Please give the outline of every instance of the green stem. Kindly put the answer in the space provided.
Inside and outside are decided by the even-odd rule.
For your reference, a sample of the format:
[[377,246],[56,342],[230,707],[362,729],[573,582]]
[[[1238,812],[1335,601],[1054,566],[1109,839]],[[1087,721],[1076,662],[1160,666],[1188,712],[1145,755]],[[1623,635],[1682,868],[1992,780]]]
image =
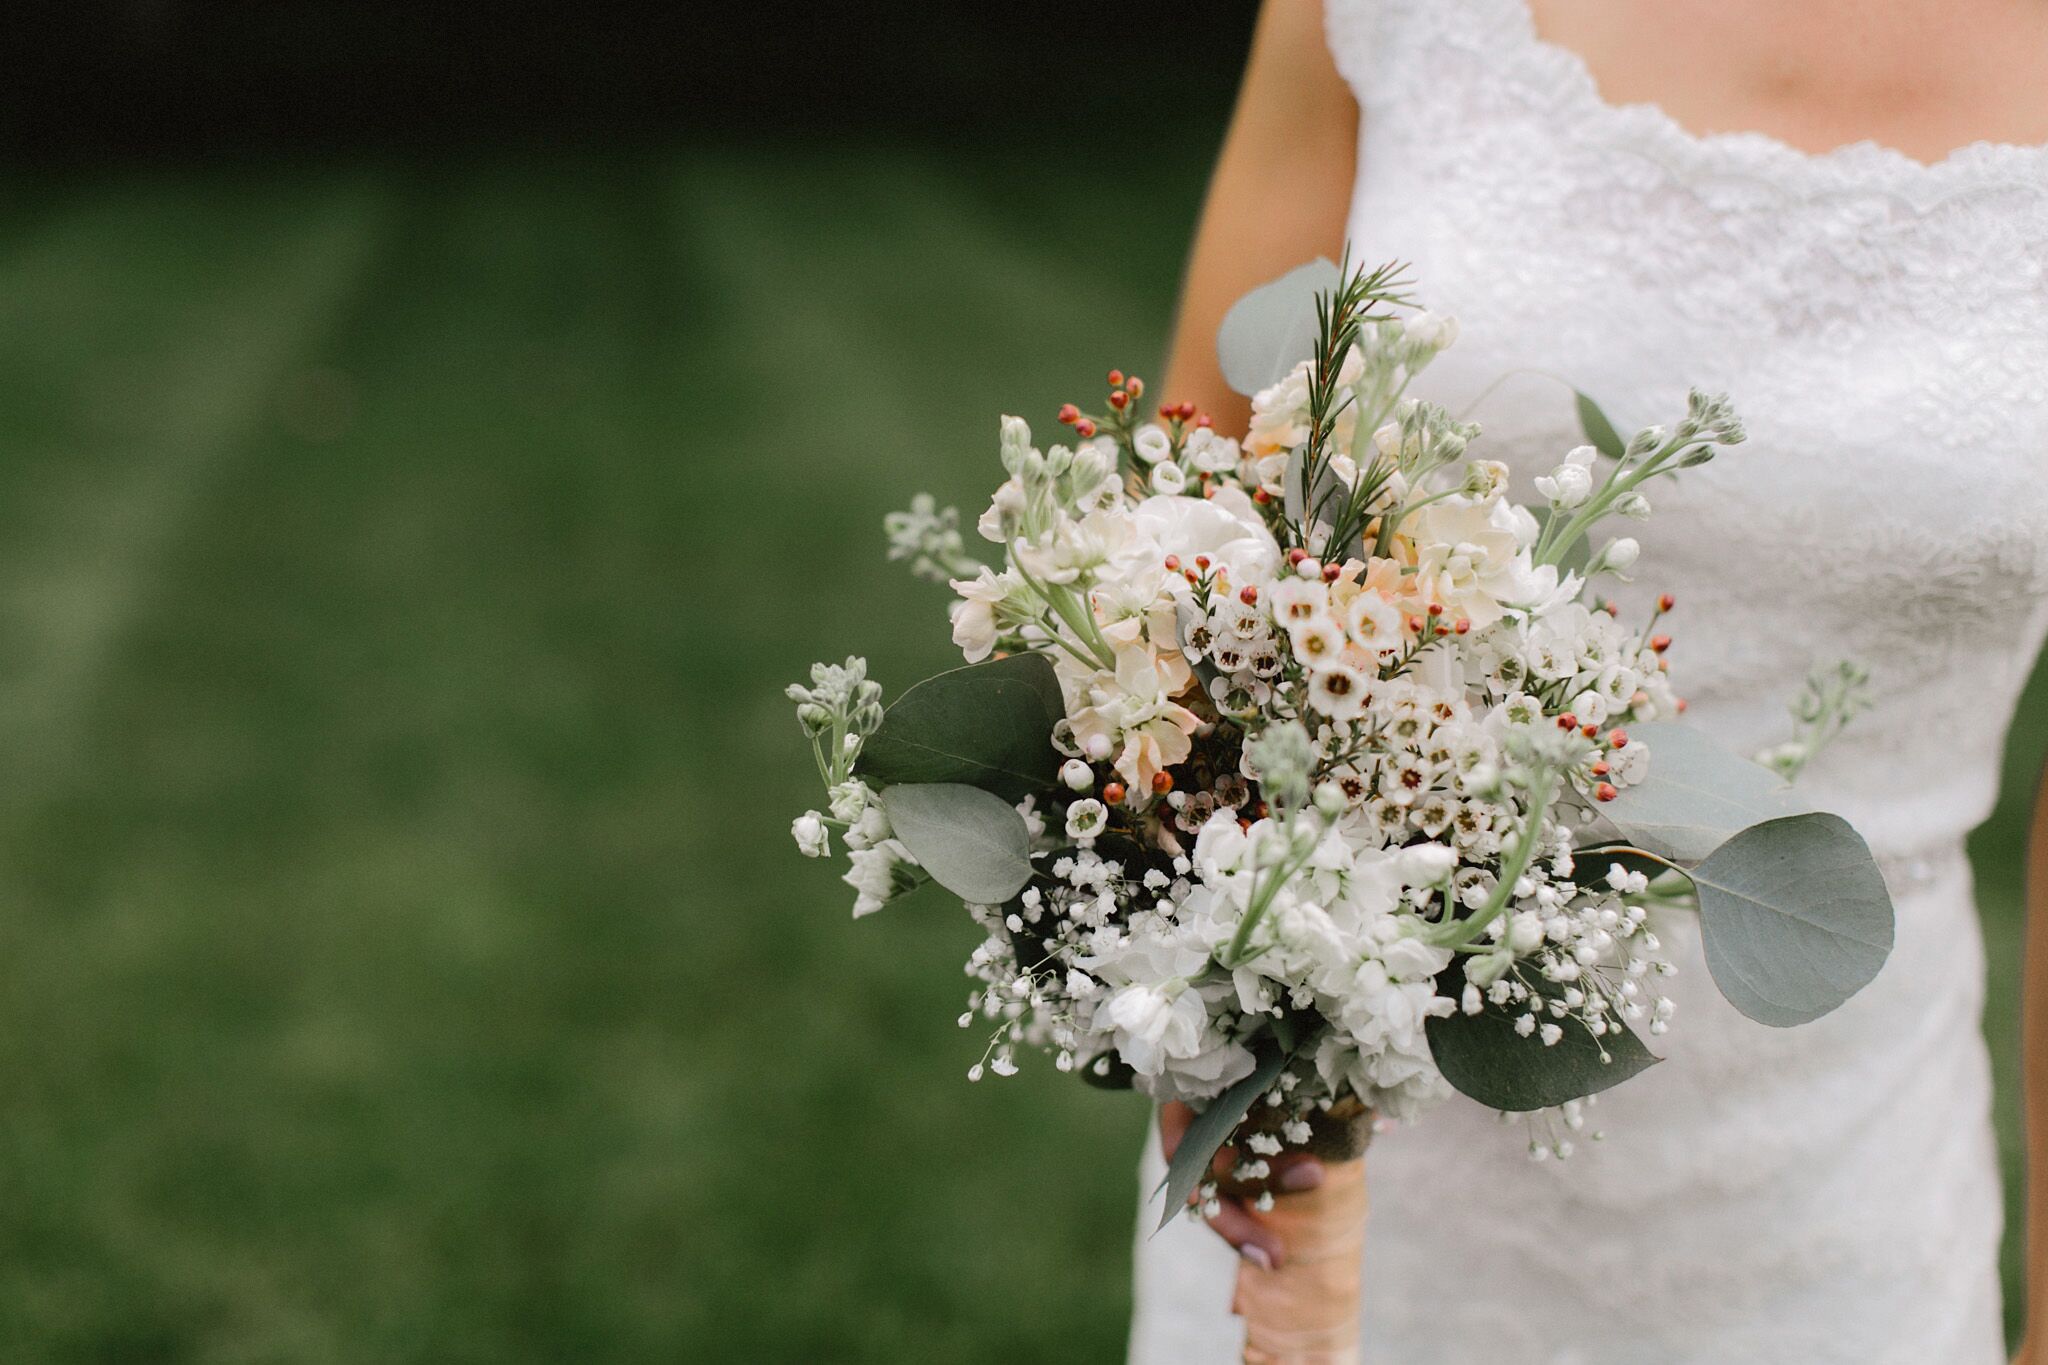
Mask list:
[[1496,888],[1488,903],[1467,920],[1453,921],[1439,927],[1430,937],[1440,945],[1456,950],[1472,944],[1484,930],[1502,915],[1513,900],[1515,885],[1531,863],[1541,837],[1544,818],[1555,796],[1559,779],[1555,772],[1546,772],[1540,780],[1542,784],[1530,806],[1521,838],[1500,871]]

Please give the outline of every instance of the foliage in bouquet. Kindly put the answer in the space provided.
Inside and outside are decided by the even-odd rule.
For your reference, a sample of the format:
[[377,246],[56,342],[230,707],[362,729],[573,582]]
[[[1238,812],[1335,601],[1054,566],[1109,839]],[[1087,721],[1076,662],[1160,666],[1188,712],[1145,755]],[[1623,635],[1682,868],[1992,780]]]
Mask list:
[[[830,798],[793,831],[808,855],[844,843],[859,916],[929,879],[962,897],[988,934],[967,965],[976,985],[961,1023],[990,1029],[975,1075],[1013,1072],[1020,1047],[1049,1049],[1059,1067],[1203,1110],[1174,1162],[1168,1208],[1194,1191],[1213,1153],[1262,1095],[1288,1136],[1340,1101],[1410,1120],[1453,1088],[1510,1113],[1573,1105],[1656,1061],[1644,1040],[1672,1024],[1656,918],[1696,907],[1714,980],[1740,1009],[1770,1025],[1801,1023],[1835,1007],[1876,974],[1891,946],[1891,907],[1866,847],[1842,820],[1801,808],[1785,781],[1841,724],[1861,675],[1818,680],[1772,770],[1723,753],[1683,724],[1667,668],[1666,597],[1632,625],[1590,585],[1630,574],[1640,550],[1626,535],[1593,542],[1607,520],[1651,515],[1646,486],[1744,439],[1727,401],[1694,392],[1678,424],[1621,437],[1589,398],[1576,399],[1588,440],[1535,482],[1540,509],[1510,500],[1506,466],[1472,455],[1478,428],[1408,391],[1457,327],[1410,305],[1391,269],[1353,273],[1319,262],[1254,293],[1230,313],[1218,343],[1225,374],[1253,399],[1249,431],[1231,439],[1184,403],[1142,415],[1143,383],[1112,371],[1105,411],[1061,410],[1074,441],[1041,448],[1021,418],[1001,422],[1002,484],[975,526],[1001,564],[968,556],[956,513],[922,497],[888,521],[892,556],[953,587],[952,635],[969,664],[908,689],[886,713],[858,658],[792,690]],[[1278,1139],[1251,1137],[1252,1168]]]

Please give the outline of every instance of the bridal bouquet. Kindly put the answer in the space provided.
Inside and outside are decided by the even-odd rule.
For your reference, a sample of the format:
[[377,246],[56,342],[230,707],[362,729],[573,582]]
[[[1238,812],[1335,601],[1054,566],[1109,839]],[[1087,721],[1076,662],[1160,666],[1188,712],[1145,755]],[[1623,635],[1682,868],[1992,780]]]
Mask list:
[[1003,482],[975,527],[1001,563],[970,558],[955,513],[923,497],[889,521],[892,556],[953,588],[952,636],[968,663],[908,689],[888,708],[857,657],[790,689],[829,797],[793,829],[806,855],[844,847],[860,916],[931,880],[961,898],[988,935],[966,964],[975,986],[959,1023],[989,1031],[969,1078],[1014,1073],[1021,1050],[1046,1049],[1058,1068],[1199,1109],[1165,1182],[1167,1214],[1265,1174],[1265,1159],[1295,1144],[1355,1156],[1363,1114],[1412,1121],[1454,1089],[1501,1112],[1541,1115],[1537,1153],[1567,1154],[1583,1100],[1656,1062],[1648,1041],[1675,1025],[1656,925],[1665,914],[1697,911],[1713,978],[1736,1007],[1768,1025],[1797,1025],[1831,1010],[1874,976],[1890,949],[1892,908],[1868,848],[1842,819],[1802,808],[1777,770],[1723,752],[1686,726],[1666,664],[1665,597],[1644,620],[1628,621],[1596,589],[1636,568],[1638,544],[1608,524],[1651,516],[1650,485],[1744,439],[1726,399],[1694,393],[1677,422],[1622,438],[1584,395],[1576,400],[1588,440],[1535,482],[1541,506],[1510,500],[1506,466],[1479,456],[1477,428],[1407,391],[1457,328],[1410,305],[1389,269],[1357,273],[1320,262],[1253,293],[1230,312],[1218,341],[1225,377],[1253,398],[1250,430],[1229,437],[1184,403],[1143,413],[1144,384],[1113,371],[1104,411],[1061,410],[1071,440],[1042,449],[1024,420],[1002,419]]

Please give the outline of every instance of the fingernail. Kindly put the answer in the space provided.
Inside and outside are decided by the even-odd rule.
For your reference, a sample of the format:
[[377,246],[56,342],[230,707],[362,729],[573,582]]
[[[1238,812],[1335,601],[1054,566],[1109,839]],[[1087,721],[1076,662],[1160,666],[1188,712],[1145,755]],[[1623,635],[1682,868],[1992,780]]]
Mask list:
[[1289,1192],[1303,1192],[1317,1188],[1324,1180],[1324,1171],[1320,1162],[1304,1161],[1287,1166],[1277,1175],[1277,1183],[1282,1190]]
[[1274,1268],[1272,1260],[1264,1248],[1254,1243],[1247,1242],[1239,1247],[1240,1256],[1246,1261],[1262,1270],[1270,1271]]

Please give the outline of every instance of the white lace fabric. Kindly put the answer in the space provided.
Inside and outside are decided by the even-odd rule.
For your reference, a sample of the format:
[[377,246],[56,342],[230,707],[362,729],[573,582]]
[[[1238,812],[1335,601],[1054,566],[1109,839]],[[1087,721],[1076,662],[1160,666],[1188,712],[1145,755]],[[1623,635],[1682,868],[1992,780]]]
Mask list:
[[[1991,809],[2010,716],[2048,621],[2048,148],[1978,143],[1929,165],[1868,142],[1813,156],[1760,133],[1693,135],[1655,107],[1607,104],[1578,56],[1538,38],[1524,0],[1328,0],[1331,47],[1365,110],[1350,234],[1358,260],[1409,260],[1424,303],[1459,316],[1463,334],[1418,387],[1483,423],[1482,448],[1528,477],[1580,442],[1566,383],[1593,394],[1624,429],[1681,415],[1689,384],[1729,392],[1751,440],[1652,492],[1637,584],[1615,591],[1628,612],[1672,591],[1673,666],[1695,722],[1746,751],[1787,736],[1786,709],[1810,668],[1853,657],[1871,668],[1877,704],[1801,779],[1816,801],[1855,822],[1885,866],[1900,913],[1897,948],[1880,978],[1837,1014],[1805,1029],[1774,1031],[1741,1018],[1714,991],[1690,926],[1666,933],[1682,972],[1666,1063],[1608,1094],[1592,1113],[1607,1136],[1564,1163],[1532,1164],[1518,1131],[1461,1099],[1378,1141],[1369,1157],[1366,1356],[1377,1365],[1848,1365],[1988,1365],[2003,1360],[1996,1265],[2001,1214],[1980,1023],[1984,963],[1962,839]],[[1181,1225],[1139,1243],[1132,1360],[1183,1364],[1236,1359],[1231,1253],[1204,1230]]]

